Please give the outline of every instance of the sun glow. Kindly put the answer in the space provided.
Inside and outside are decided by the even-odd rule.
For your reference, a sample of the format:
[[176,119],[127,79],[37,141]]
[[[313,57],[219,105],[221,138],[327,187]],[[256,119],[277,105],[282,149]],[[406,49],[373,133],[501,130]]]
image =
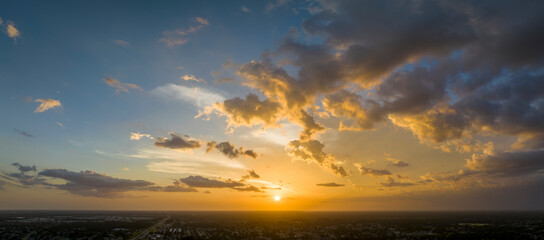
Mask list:
[[277,202],[279,202],[281,200],[281,196],[274,196],[274,200]]

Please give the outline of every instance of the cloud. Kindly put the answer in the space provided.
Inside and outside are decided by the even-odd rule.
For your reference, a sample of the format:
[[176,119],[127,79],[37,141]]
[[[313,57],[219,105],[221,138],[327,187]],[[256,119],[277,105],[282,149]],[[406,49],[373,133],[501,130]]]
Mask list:
[[24,131],[20,130],[16,128],[13,128],[13,130],[17,132],[26,137],[30,137],[33,138],[34,136]]
[[415,185],[414,183],[410,182],[399,182],[395,181],[393,177],[389,176],[386,177],[387,182],[381,182],[380,185],[386,187],[406,187]]
[[191,187],[202,188],[228,188],[241,187],[245,186],[245,184],[228,179],[229,180],[223,181],[211,179],[210,179],[200,176],[190,176],[188,177],[179,179],[179,181]]
[[37,169],[35,165],[31,166],[28,166],[22,165],[18,163],[12,163],[13,166],[17,167],[19,171],[23,174],[26,172],[34,171],[35,173],[37,170]]
[[267,5],[265,7],[265,11],[270,11],[287,4],[291,2],[291,0],[274,0],[272,1],[267,3]]
[[207,19],[201,17],[197,17],[196,16],[195,21],[201,24],[202,25],[209,25],[209,23]]
[[388,170],[384,169],[376,169],[364,167],[363,165],[359,164],[355,164],[356,167],[358,167],[359,171],[362,175],[368,175],[377,177],[378,176],[388,176],[393,174]]
[[262,191],[258,188],[254,186],[248,186],[246,187],[237,187],[231,188],[237,191],[246,192],[264,192]]
[[193,75],[184,75],[180,77],[182,80],[189,81],[201,82],[205,82],[205,80],[204,79],[200,79],[196,77]]
[[66,180],[68,183],[55,185],[56,188],[67,191],[73,194],[84,196],[89,196],[109,198],[119,197],[121,192],[140,190],[155,185],[151,182],[143,180],[133,180],[116,178],[91,171],[72,172],[65,169],[47,169],[40,172],[39,175],[54,178]]
[[244,150],[243,147],[238,148],[238,149],[232,144],[229,142],[230,141],[217,143],[213,141],[207,143],[207,147],[206,152],[210,152],[214,149],[216,149],[222,153],[226,156],[230,158],[236,158],[242,155],[244,155],[253,158],[257,158],[258,154],[252,150]]
[[337,160],[334,155],[328,154],[323,152],[324,144],[317,140],[302,141],[298,140],[292,140],[286,147],[289,156],[294,159],[304,161],[311,163],[316,163],[321,166],[330,170],[334,173],[339,175],[343,177],[348,175],[347,174],[343,167],[336,165]]
[[249,175],[246,175],[242,176],[242,179],[245,180],[252,178],[260,178],[260,174],[259,176],[254,170],[247,170],[248,174]]
[[327,187],[342,187],[346,185],[344,184],[339,184],[337,183],[332,182],[328,183],[322,183],[316,184],[316,186]]
[[62,107],[62,106],[59,100],[49,99],[36,99],[35,102],[40,102],[40,104],[38,107],[34,112],[36,113],[40,113],[53,108]]
[[156,89],[152,90],[152,94],[153,93],[160,96],[171,98],[185,102],[188,102],[198,107],[202,108],[224,100],[225,98],[220,94],[208,89],[204,88],[197,88],[189,87],[173,84],[168,84],[166,85],[157,87]]
[[20,31],[16,28],[14,23],[12,21],[8,21],[5,23],[0,17],[0,26],[4,26],[7,36],[16,40],[16,39],[21,37],[21,35]]
[[155,142],[155,146],[165,148],[184,150],[187,149],[187,150],[199,148],[201,147],[201,145],[200,141],[191,139],[186,135],[184,136],[188,139],[183,139],[182,136],[178,135],[174,133],[170,133],[171,137],[171,139],[161,137],[157,137]]
[[165,46],[170,47],[174,47],[178,45],[182,45],[188,42],[189,40],[186,36],[192,33],[196,32],[206,26],[209,26],[209,21],[206,19],[201,17],[197,17],[193,19],[193,20],[199,24],[196,26],[191,27],[188,29],[177,29],[173,31],[164,31],[163,34],[163,38],[159,39],[159,42],[163,43]]
[[268,100],[261,101],[257,95],[252,94],[248,94],[245,99],[239,98],[228,99],[221,103],[216,103],[212,106],[206,108],[203,112],[199,113],[198,117],[205,115],[208,115],[214,112],[227,116],[228,127],[234,127],[243,125],[248,126],[262,124],[265,126],[275,125],[278,119],[278,115],[281,108],[279,104]]
[[138,132],[134,133],[136,132],[131,132],[130,135],[130,140],[140,140],[140,139],[145,137],[146,138],[153,140],[155,138],[153,137],[149,134],[143,134]]
[[123,83],[118,80],[111,78],[105,78],[104,81],[107,84],[112,87],[116,89],[115,91],[118,95],[121,92],[129,93],[129,89],[133,89],[141,91],[143,91],[143,89],[139,86],[135,84],[129,83]]
[[247,170],[249,174],[250,177],[255,178],[260,178],[260,176],[253,170]]
[[248,13],[246,12],[251,12],[251,10],[247,7],[242,5],[241,8],[242,11]]
[[544,169],[544,150],[539,150],[516,152],[497,152],[490,154],[475,154],[469,159],[467,159],[466,167],[471,170],[483,175],[493,177],[511,177],[542,173]]
[[403,161],[393,158],[392,158],[390,154],[385,154],[386,158],[386,160],[392,162],[388,165],[401,168],[402,167],[407,167],[411,164],[409,164]]
[[131,46],[131,44],[129,42],[122,40],[114,40],[113,43],[120,46],[128,48],[132,47]]
[[396,160],[394,161],[390,164],[389,165],[397,167],[405,167],[409,166],[409,164],[403,161],[399,160]]

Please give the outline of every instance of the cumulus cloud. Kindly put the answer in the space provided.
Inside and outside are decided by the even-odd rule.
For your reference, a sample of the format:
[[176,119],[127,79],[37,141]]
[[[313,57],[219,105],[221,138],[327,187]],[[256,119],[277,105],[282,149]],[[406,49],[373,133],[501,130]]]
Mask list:
[[59,108],[63,106],[59,100],[49,99],[36,99],[35,102],[40,102],[40,104],[38,107],[34,112],[36,113],[40,113],[53,108]]
[[245,99],[239,98],[228,99],[222,102],[216,103],[200,113],[197,117],[210,114],[214,112],[227,116],[228,127],[233,127],[242,125],[249,126],[259,124],[263,124],[264,126],[275,125],[279,116],[280,106],[278,103],[267,100],[260,101],[258,95],[248,94]]
[[322,183],[316,184],[316,186],[327,187],[342,187],[346,185],[344,184],[339,184],[337,183],[332,182],[328,183]]
[[244,150],[244,148],[243,147],[237,148],[232,144],[229,141],[225,142],[216,143],[215,141],[212,141],[207,143],[206,153],[207,152],[209,152],[215,149],[216,149],[222,153],[226,156],[230,158],[236,158],[242,155],[244,155],[253,158],[257,158],[258,154],[252,150]]
[[138,91],[143,91],[143,89],[139,86],[135,84],[129,83],[123,83],[118,80],[111,78],[105,78],[104,81],[107,84],[112,87],[116,89],[115,92],[119,94],[120,93],[122,92],[129,93],[129,89],[140,90]]
[[196,32],[204,27],[209,26],[209,21],[206,19],[201,17],[197,17],[192,20],[198,24],[198,25],[190,27],[189,29],[178,29],[171,31],[164,31],[163,34],[163,38],[159,39],[159,42],[163,43],[165,46],[170,47],[174,47],[178,45],[182,45],[188,42],[190,38],[187,38],[187,35],[191,34],[195,32]]
[[33,138],[34,136],[27,132],[20,130],[16,128],[13,128],[13,130],[22,135],[26,137],[30,137]]
[[[263,95],[265,100],[250,101],[240,98],[225,100],[237,104],[233,109],[224,109],[224,102],[215,105],[214,109],[226,116],[230,127],[255,125],[276,126],[280,120],[287,119],[303,127],[298,140],[290,142],[286,148],[291,158],[318,163],[333,171],[337,163],[336,157],[323,152],[323,144],[317,140],[317,135],[326,130],[313,115],[319,109],[321,116],[329,115],[340,120],[338,129],[359,131],[374,129],[381,123],[389,123],[412,132],[423,143],[435,146],[445,151],[482,152],[486,144],[479,142],[478,137],[507,136],[518,138],[511,148],[477,160],[474,166],[489,167],[486,159],[495,159],[497,164],[504,156],[519,155],[523,152],[535,152],[544,148],[544,77],[542,70],[544,61],[544,35],[541,30],[544,25],[544,3],[535,1],[530,4],[515,4],[509,1],[472,1],[460,3],[449,1],[363,1],[322,2],[301,25],[306,36],[323,38],[322,42],[306,42],[290,35],[279,41],[277,49],[264,52],[261,59],[248,62],[235,67],[242,83]],[[358,167],[363,174],[387,176],[392,175],[388,170]],[[264,102],[273,107],[264,112],[257,106]],[[392,162],[397,167],[406,166],[406,161]],[[481,175],[494,171],[479,171]],[[272,10],[279,2],[270,4]]]
[[153,137],[149,134],[145,134],[137,132],[131,132],[130,135],[130,140],[139,140],[143,138],[147,138],[152,140],[155,138]]
[[185,135],[186,140],[181,136],[174,133],[170,133],[171,137],[171,139],[166,138],[162,137],[157,137],[155,142],[155,146],[165,148],[184,150],[196,149],[201,147],[201,145],[200,141],[192,139],[189,136]]

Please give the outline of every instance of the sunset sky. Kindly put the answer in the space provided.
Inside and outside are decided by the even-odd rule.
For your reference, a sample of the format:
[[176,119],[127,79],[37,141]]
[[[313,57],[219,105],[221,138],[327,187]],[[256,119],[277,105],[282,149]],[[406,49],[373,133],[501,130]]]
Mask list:
[[9,1],[0,1],[0,209],[197,210],[544,210],[544,1],[423,1],[316,1],[312,0],[220,1]]

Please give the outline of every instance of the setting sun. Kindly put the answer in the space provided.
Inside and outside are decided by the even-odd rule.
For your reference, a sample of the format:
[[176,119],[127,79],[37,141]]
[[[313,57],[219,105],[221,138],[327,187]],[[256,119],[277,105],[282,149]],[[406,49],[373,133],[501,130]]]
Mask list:
[[277,202],[279,202],[281,200],[281,196],[274,196],[274,200]]

